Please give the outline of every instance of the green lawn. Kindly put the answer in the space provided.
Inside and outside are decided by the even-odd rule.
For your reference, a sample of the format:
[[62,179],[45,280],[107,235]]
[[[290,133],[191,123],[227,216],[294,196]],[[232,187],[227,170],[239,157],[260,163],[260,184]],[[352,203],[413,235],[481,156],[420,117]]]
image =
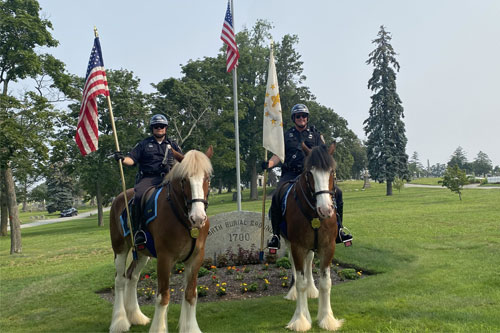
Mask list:
[[[435,332],[500,332],[500,274],[498,270],[500,254],[500,190],[464,189],[462,202],[453,192],[432,188],[406,188],[390,197],[385,196],[385,184],[372,183],[370,189],[362,190],[362,182],[342,182],[345,205],[345,222],[355,236],[354,245],[350,248],[339,247],[335,257],[343,263],[353,265],[365,271],[377,274],[353,282],[337,285],[332,288],[332,306],[335,316],[346,320],[341,331],[364,332]],[[111,317],[112,305],[98,296],[95,292],[113,285],[114,278],[113,255],[110,245],[106,213],[106,227],[96,227],[95,216],[62,223],[22,229],[23,254],[9,255],[10,241],[8,237],[0,238],[0,332],[107,332]],[[198,323],[203,332],[274,332],[285,331],[284,327],[293,314],[295,304],[277,296],[243,301],[225,301],[199,304],[197,310]],[[209,214],[235,210],[236,205],[231,200],[231,194],[211,195]],[[170,331],[176,331],[180,306],[170,305],[168,321]],[[242,209],[261,212],[262,201],[247,201],[248,193],[244,193]],[[316,316],[317,300],[310,300],[309,305],[313,321]],[[154,306],[145,306],[142,310],[149,316],[153,316]],[[146,332],[148,327],[133,327],[132,332]],[[314,321],[312,332],[320,332]]]
[[411,180],[410,184],[429,185],[442,185],[438,182],[443,180],[442,179],[441,177],[430,177],[428,178],[419,178]]

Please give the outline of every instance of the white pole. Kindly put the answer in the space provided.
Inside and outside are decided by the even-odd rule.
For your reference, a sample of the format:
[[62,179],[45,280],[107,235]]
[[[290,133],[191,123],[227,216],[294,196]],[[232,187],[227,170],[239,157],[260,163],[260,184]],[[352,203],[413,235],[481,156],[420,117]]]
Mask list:
[[[236,159],[236,177],[237,199],[237,210],[241,212],[241,198],[240,165],[239,142],[239,137],[238,114],[238,107],[237,84],[237,69],[238,68],[234,67],[233,72],[233,95],[234,105],[235,127],[235,137]],[[234,9],[233,4],[233,0],[231,0],[231,8],[233,20],[233,30],[235,31]]]

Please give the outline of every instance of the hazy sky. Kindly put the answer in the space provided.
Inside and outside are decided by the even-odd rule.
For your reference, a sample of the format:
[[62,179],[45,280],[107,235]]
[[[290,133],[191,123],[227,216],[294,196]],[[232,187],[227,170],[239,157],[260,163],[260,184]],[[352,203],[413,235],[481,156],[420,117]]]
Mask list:
[[[408,143],[406,152],[411,156],[416,151],[422,164],[446,163],[456,148],[461,145],[471,162],[481,150],[487,154],[495,165],[500,165],[500,0],[421,0],[417,1],[381,0],[348,1],[234,0],[235,21],[236,31],[253,26],[257,19],[266,19],[274,25],[272,33],[275,40],[280,40],[284,34],[297,34],[300,40],[297,47],[304,63],[305,82],[321,104],[331,107],[349,122],[349,127],[364,140],[363,122],[368,116],[371,92],[366,88],[373,69],[365,63],[375,46],[372,42],[383,24],[392,34],[392,41],[401,69],[397,76],[397,90],[403,102]],[[215,56],[223,44],[219,37],[227,4],[226,0],[142,1],[65,1],[41,0],[42,13],[54,24],[53,36],[60,41],[59,48],[48,50],[65,63],[69,72],[84,77],[93,41],[93,26],[98,27],[106,69],[129,69],[141,79],[143,92],[152,92],[151,84],[169,77],[180,77],[180,66],[189,60]]]

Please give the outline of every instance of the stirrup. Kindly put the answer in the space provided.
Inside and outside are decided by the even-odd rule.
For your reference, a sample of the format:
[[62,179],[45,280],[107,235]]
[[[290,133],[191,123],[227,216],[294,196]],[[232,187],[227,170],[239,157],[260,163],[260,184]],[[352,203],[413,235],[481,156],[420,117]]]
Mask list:
[[[347,227],[343,227],[339,229],[338,233],[338,237],[342,243],[343,243],[345,247],[349,247],[352,246],[352,242],[353,238],[350,231]],[[342,239],[341,232],[343,231],[345,230],[348,232],[344,232],[344,235],[351,235],[351,238],[347,239]]]
[[[138,251],[143,250],[146,248],[147,239],[147,235],[146,234],[143,230],[139,230],[135,233],[134,238],[134,242],[135,246]],[[140,237],[141,241],[139,243],[138,240]]]
[[[271,254],[276,254],[278,249],[280,248],[280,240],[278,236],[277,235],[273,235],[271,239],[268,243],[268,247],[270,255]],[[277,246],[270,246],[270,245],[273,241],[276,237]]]

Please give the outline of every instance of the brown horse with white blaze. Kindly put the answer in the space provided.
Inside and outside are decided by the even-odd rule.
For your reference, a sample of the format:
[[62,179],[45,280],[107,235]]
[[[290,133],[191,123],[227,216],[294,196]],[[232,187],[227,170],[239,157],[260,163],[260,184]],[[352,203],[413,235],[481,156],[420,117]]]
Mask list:
[[[285,217],[287,232],[285,241],[291,255],[294,283],[286,297],[287,299],[296,300],[296,311],[287,326],[290,330],[301,331],[310,330],[312,322],[308,308],[307,298],[319,298],[318,313],[317,318],[320,327],[327,330],[336,330],[341,327],[343,320],[337,320],[333,315],[330,302],[331,281],[330,268],[334,255],[336,242],[335,241],[338,230],[334,200],[335,162],[332,156],[335,149],[335,142],[328,148],[324,145],[309,149],[304,143],[302,147],[306,155],[304,170],[291,189],[287,199]],[[315,288],[312,272],[312,262],[315,250],[320,260],[320,271],[319,290]]]
[[[170,274],[175,263],[181,261],[185,262],[184,285],[185,294],[182,302],[179,326],[180,332],[201,332],[196,319],[197,287],[197,276],[203,260],[205,243],[208,234],[209,224],[206,212],[210,176],[213,172],[210,159],[214,153],[211,145],[205,154],[195,150],[188,151],[184,156],[174,151],[174,157],[179,161],[166,176],[162,184],[163,188],[157,199],[157,217],[147,225],[147,229],[152,236],[157,257],[158,288],[154,316],[149,332],[167,332],[167,311],[170,298],[169,285]],[[130,238],[124,236],[124,231],[119,217],[125,208],[123,193],[113,200],[110,213],[110,231],[113,250],[115,254],[115,297],[110,332],[121,332],[128,331],[131,325],[146,325],[151,320],[141,312],[137,300],[137,285],[141,270],[149,259],[149,252],[139,252],[137,260],[132,261],[127,270],[127,258],[132,248]],[[126,191],[129,199],[133,194],[133,188]]]

